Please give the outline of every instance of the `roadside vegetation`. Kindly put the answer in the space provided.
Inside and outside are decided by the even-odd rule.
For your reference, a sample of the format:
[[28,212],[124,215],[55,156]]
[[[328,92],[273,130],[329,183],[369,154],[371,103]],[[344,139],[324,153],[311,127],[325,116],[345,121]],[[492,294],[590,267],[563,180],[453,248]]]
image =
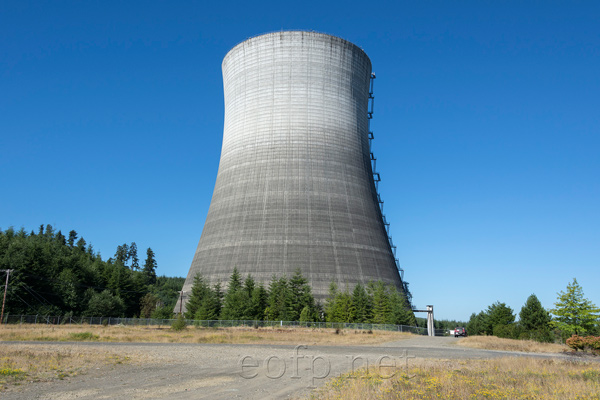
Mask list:
[[102,366],[127,363],[131,361],[129,357],[111,352],[99,351],[98,349],[90,350],[80,348],[76,350],[72,349],[59,348],[47,346],[42,349],[38,346],[20,344],[8,346],[0,346],[0,391],[12,386],[33,382],[65,378],[78,375],[90,369]]
[[469,399],[555,399],[560,400],[579,399],[598,399],[600,395],[600,365],[596,363],[576,363],[558,360],[544,360],[529,358],[502,358],[489,360],[430,360],[418,359],[409,361],[408,365],[393,369],[384,368],[379,372],[375,367],[369,370],[363,369],[334,378],[312,395],[314,399],[454,399],[458,400]]
[[349,330],[317,328],[283,327],[253,328],[249,327],[207,328],[199,328],[191,326],[184,326],[179,330],[173,330],[170,326],[157,327],[135,326],[65,325],[36,325],[32,324],[14,325],[2,325],[0,332],[0,341],[28,341],[73,342],[81,341],[96,342],[136,342],[159,343],[210,343],[241,344],[258,343],[262,344],[351,345],[371,345],[411,338],[413,336],[407,333],[384,331]]
[[[584,337],[596,335],[600,335],[600,309],[584,297],[583,290],[575,278],[572,283],[568,283],[566,291],[559,292],[554,308],[549,310],[544,308],[535,294],[530,296],[520,311],[518,322],[512,309],[502,302],[496,302],[481,312],[472,314],[466,327],[469,335],[492,335],[499,338],[510,339],[531,340],[544,343],[565,343],[570,337],[575,335]],[[593,348],[597,342],[593,342],[588,348]],[[585,345],[580,349],[586,349]]]

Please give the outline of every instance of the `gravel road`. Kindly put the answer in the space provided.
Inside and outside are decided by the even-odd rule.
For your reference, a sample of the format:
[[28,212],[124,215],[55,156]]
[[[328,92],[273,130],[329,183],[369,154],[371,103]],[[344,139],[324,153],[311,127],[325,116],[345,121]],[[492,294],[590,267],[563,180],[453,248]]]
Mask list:
[[[25,342],[29,345],[55,346],[75,352],[78,348],[95,349],[114,352],[131,356],[134,361],[129,364],[106,366],[92,369],[84,374],[63,380],[34,383],[12,388],[0,395],[3,400],[20,399],[50,399],[55,400],[78,399],[225,399],[235,398],[255,399],[303,397],[330,378],[366,365],[377,369],[383,377],[391,365],[402,366],[409,364],[413,358],[455,359],[481,359],[525,354],[521,353],[472,349],[457,346],[458,339],[451,337],[418,337],[374,346],[311,346],[265,345],[116,343],[41,343]],[[536,357],[566,357],[558,354],[527,354]],[[19,345],[15,342],[1,342],[2,346]]]

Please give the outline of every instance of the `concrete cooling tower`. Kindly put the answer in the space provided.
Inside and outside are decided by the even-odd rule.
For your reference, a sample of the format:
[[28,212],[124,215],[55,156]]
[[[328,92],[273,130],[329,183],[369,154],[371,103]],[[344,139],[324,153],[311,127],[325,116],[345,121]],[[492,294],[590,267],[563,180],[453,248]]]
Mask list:
[[372,75],[370,58],[359,47],[341,38],[314,32],[288,31],[265,34],[246,40],[229,51],[222,62],[225,108],[224,127],[221,157],[212,199],[200,240],[184,285],[184,305],[189,295],[194,278],[199,272],[212,284],[220,282],[226,287],[234,267],[245,277],[248,273],[267,287],[273,276],[290,276],[299,268],[310,283],[316,298],[322,301],[326,298],[330,282],[335,281],[341,289],[352,289],[355,284],[381,280],[405,291],[376,188],[378,177],[372,165],[374,158],[370,150],[369,121],[372,115]]

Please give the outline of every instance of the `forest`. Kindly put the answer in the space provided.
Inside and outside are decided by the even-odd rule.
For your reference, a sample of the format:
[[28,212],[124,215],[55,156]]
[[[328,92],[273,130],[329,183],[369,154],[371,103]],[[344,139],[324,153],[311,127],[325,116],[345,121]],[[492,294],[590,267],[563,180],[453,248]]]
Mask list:
[[185,278],[160,276],[155,275],[157,266],[154,253],[150,247],[145,251],[145,260],[140,264],[136,243],[118,245],[114,257],[105,260],[73,229],[66,235],[49,225],[41,225],[38,231],[28,233],[22,228],[16,232],[12,227],[0,232],[0,270],[11,270],[6,297],[5,314],[99,316],[113,316],[170,318],[180,290]]

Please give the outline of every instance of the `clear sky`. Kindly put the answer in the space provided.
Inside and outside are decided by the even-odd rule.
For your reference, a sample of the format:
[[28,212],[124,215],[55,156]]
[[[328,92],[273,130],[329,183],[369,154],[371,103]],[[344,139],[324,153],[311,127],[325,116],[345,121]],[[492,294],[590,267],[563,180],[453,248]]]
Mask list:
[[536,293],[546,308],[552,307],[558,293],[576,276],[587,297],[600,306],[600,3],[596,1],[464,2],[435,1],[389,2],[230,2],[4,1],[0,6],[0,227],[34,230],[41,224],[51,224],[65,233],[74,228],[106,258],[113,256],[118,244],[136,242],[141,252],[150,245],[157,255],[159,275],[186,276],[206,218],[218,167],[223,125],[222,59],[230,48],[247,38],[266,32],[293,29],[314,30],[340,36],[362,47],[371,58],[377,78],[375,86],[374,145],[385,213],[416,305],[434,304],[436,318],[465,319],[496,301],[505,302],[518,312],[530,293]]

